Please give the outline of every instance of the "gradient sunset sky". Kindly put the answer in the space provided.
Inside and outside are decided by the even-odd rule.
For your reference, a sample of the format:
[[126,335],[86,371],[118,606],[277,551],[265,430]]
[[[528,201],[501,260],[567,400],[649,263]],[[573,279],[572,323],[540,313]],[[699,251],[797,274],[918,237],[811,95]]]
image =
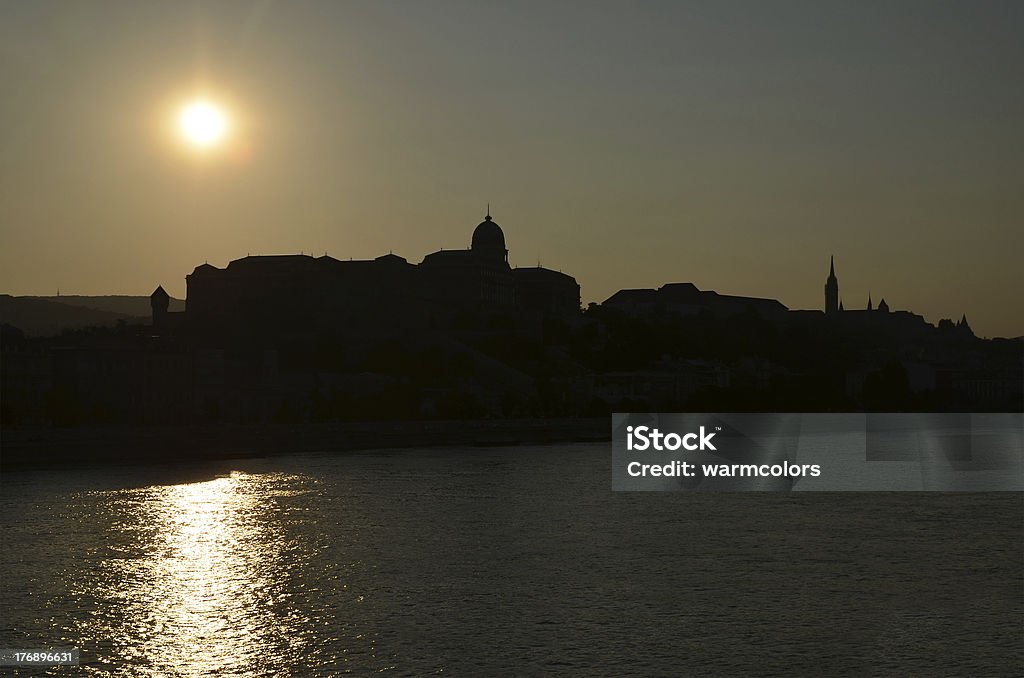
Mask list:
[[[513,266],[544,265],[576,276],[585,302],[603,300],[619,289],[685,281],[724,293],[776,298],[791,308],[821,308],[829,258],[834,253],[844,306],[862,309],[868,295],[933,321],[966,313],[979,336],[1024,336],[1024,2],[436,2],[0,2],[0,294],[148,294],[160,283],[174,296],[185,296],[184,276],[204,260],[219,266],[250,253],[327,253],[340,259],[373,257],[392,251],[417,263],[431,251],[465,247],[487,204],[505,233]],[[233,118],[232,136],[222,149],[199,154],[174,135],[171,122],[178,108],[195,95],[217,100]]]

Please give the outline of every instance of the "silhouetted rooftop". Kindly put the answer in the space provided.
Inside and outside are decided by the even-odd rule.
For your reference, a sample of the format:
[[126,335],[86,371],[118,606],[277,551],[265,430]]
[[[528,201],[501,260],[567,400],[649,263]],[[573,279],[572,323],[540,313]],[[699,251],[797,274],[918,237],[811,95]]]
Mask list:
[[657,289],[642,289],[620,290],[606,300],[604,304],[615,306],[629,310],[638,310],[660,304],[668,306],[677,305],[681,308],[695,309],[703,307],[713,310],[717,309],[733,312],[742,307],[751,307],[760,312],[771,314],[788,311],[787,307],[777,300],[742,296],[722,295],[710,290],[702,291],[693,284],[688,282],[667,284]]
[[407,260],[403,257],[396,255],[392,253],[388,253],[390,254],[380,256],[375,259],[375,261],[380,262],[407,263]]
[[423,264],[428,262],[437,263],[444,261],[459,260],[469,263],[477,259],[477,253],[469,249],[454,249],[450,250],[440,250],[429,254],[424,257]]
[[544,278],[553,279],[563,279],[575,283],[575,278],[559,271],[548,269],[540,266],[534,267],[518,267],[513,270],[513,274],[521,278],[533,278],[540,279]]
[[290,255],[251,255],[231,261],[228,265],[228,269],[240,267],[278,267],[302,265],[307,265],[312,263],[316,260],[310,255],[301,254],[297,255],[292,254]]

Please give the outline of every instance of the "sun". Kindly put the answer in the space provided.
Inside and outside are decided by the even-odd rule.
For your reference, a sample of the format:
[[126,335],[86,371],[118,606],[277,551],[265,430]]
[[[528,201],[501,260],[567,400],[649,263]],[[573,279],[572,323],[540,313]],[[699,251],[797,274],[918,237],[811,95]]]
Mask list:
[[189,103],[181,108],[178,118],[178,129],[186,141],[197,148],[206,149],[214,147],[222,143],[227,137],[229,130],[229,118],[224,109],[212,102],[204,100],[197,100]]

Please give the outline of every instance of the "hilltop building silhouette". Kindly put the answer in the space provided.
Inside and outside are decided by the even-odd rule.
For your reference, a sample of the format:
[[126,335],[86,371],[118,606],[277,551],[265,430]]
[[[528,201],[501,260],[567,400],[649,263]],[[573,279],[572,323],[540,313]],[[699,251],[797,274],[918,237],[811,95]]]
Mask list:
[[[922,316],[903,310],[893,311],[883,297],[876,306],[870,293],[864,310],[846,310],[840,298],[833,256],[830,260],[830,270],[824,286],[825,294],[824,314],[850,331],[869,331],[875,334],[884,334],[906,340],[915,336],[920,336],[935,328],[924,320]],[[951,320],[942,320],[938,326],[939,330],[951,336],[973,337],[974,335],[964,316],[962,320],[954,324]]]
[[423,271],[426,275],[426,281],[432,292],[460,306],[470,305],[481,302],[501,308],[515,307],[517,298],[512,270],[508,262],[508,253],[503,232],[499,225],[493,221],[489,209],[484,219],[473,231],[470,248],[465,250],[441,250],[427,255],[422,262]]
[[492,218],[488,208],[486,215],[473,231],[470,248],[465,250],[441,250],[427,255],[420,266],[425,278],[424,282],[436,300],[450,307],[469,309],[483,305],[495,309],[511,309],[518,308],[546,315],[564,315],[578,313],[580,306],[580,289],[575,279],[569,275],[539,266],[511,268],[508,262],[508,251],[502,229]]
[[[576,314],[580,308],[580,288],[573,276],[541,267],[511,268],[503,231],[487,210],[485,218],[474,228],[469,249],[441,250],[428,254],[418,266],[391,252],[371,260],[340,260],[330,256],[292,255],[248,256],[230,262],[224,269],[204,263],[187,276],[186,316],[189,328],[199,330],[259,330],[272,333],[283,328],[306,333],[310,328],[355,330],[377,326],[411,329],[448,326],[460,317],[484,318],[504,314],[523,314],[535,318]],[[153,295],[153,320],[156,327],[167,326],[166,299],[161,286]]]
[[158,286],[150,296],[150,302],[152,313],[152,323],[153,327],[161,330],[168,330],[174,328],[180,328],[184,320],[184,312],[169,312],[170,296],[162,286]]

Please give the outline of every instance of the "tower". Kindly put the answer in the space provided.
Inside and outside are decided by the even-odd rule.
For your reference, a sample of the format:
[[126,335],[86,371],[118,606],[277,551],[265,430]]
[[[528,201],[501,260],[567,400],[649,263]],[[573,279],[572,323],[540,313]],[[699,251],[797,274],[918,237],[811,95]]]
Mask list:
[[839,296],[838,283],[834,269],[834,257],[830,257],[830,272],[824,287],[825,299],[825,314],[833,314],[839,312]]
[[158,328],[165,326],[169,305],[169,296],[161,286],[158,286],[154,292],[150,295],[152,315],[152,326]]
[[962,334],[966,336],[975,336],[972,330],[969,325],[965,314],[963,314],[961,320],[956,323],[956,329]]

